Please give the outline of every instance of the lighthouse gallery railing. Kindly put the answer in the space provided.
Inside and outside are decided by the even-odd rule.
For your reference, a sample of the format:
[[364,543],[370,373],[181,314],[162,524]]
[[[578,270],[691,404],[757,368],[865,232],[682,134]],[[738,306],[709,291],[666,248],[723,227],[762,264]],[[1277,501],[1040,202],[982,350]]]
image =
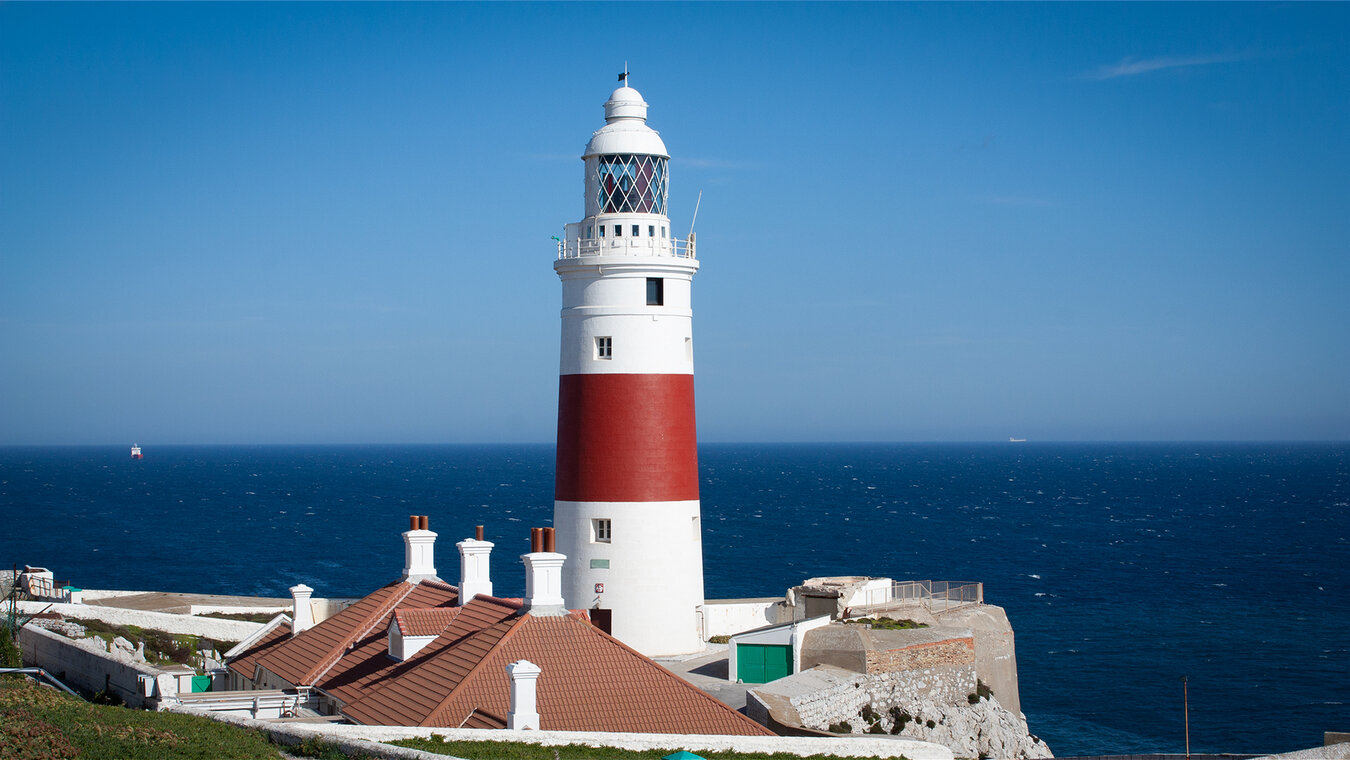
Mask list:
[[678,258],[695,258],[695,241],[690,239],[635,237],[618,237],[613,238],[558,240],[558,259],[603,255],[634,256],[670,256]]

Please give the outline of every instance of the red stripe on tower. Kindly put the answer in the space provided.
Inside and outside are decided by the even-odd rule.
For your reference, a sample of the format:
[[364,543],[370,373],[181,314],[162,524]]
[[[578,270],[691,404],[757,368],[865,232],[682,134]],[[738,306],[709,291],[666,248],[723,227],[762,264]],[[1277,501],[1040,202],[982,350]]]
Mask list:
[[570,501],[637,502],[694,500],[699,499],[693,375],[576,374],[560,376],[555,499]]

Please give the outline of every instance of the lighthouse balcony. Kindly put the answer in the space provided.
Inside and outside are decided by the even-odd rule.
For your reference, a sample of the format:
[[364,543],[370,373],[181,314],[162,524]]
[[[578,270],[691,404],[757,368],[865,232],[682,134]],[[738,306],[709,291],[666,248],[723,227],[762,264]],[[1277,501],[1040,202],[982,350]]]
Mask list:
[[558,259],[577,258],[587,256],[631,256],[638,257],[667,256],[676,258],[695,259],[695,240],[687,239],[641,237],[559,240],[558,245]]

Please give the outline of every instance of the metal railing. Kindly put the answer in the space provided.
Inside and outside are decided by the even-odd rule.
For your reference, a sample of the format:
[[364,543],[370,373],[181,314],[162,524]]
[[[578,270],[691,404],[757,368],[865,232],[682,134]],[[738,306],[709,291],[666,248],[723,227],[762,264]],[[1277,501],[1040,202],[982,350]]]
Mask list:
[[691,259],[695,258],[695,243],[693,239],[638,237],[615,237],[611,238],[558,240],[558,259],[576,258],[584,256],[612,255],[623,256],[666,256]]
[[909,604],[920,604],[933,612],[940,612],[971,604],[983,604],[983,584],[979,582],[964,582],[916,580],[891,583],[889,588],[869,589],[861,593],[862,603],[850,605],[854,614],[864,609],[872,610]]

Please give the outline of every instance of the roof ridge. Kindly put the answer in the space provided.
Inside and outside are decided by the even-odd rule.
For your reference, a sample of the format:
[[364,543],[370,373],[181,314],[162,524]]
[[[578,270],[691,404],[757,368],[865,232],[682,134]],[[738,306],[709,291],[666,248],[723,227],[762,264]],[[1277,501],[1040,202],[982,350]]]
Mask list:
[[363,638],[414,589],[417,585],[399,581],[404,587],[401,593],[395,592],[382,604],[361,624],[353,628],[352,632],[345,636],[328,656],[316,664],[302,679],[304,683],[296,685],[317,685],[317,681],[340,660],[353,643]]
[[485,663],[521,628],[526,619],[531,617],[528,613],[512,619],[508,617],[504,620],[512,620],[510,626],[494,644],[480,657],[478,661],[428,713],[417,726],[427,726],[429,721],[438,713],[445,708],[460,690],[468,683],[485,667]]
[[470,602],[482,600],[487,603],[518,610],[524,607],[523,600],[518,600],[515,598],[507,598],[478,594],[472,599],[460,606],[467,606]]

